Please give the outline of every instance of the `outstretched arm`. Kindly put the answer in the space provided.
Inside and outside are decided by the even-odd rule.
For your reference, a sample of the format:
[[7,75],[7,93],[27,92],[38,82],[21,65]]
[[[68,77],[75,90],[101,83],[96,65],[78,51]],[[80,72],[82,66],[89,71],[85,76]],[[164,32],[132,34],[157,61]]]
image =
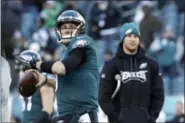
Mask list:
[[70,53],[68,58],[62,61],[51,61],[41,62],[43,61],[36,62],[36,68],[41,71],[49,73],[61,75],[65,75],[65,74],[70,72],[77,67],[82,64],[85,60],[86,55],[85,51],[81,48],[81,49],[79,48],[74,50]]

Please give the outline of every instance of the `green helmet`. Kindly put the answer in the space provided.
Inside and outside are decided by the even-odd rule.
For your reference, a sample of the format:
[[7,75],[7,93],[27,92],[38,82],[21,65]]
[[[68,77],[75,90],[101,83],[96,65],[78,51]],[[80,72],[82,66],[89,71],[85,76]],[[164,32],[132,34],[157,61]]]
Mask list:
[[[81,34],[85,32],[85,20],[82,15],[78,12],[73,10],[68,10],[63,12],[62,12],[57,19],[56,24],[56,32],[58,36],[59,40],[58,42],[61,43],[68,44],[71,40],[73,37],[77,36],[77,32],[81,33]],[[65,36],[61,35],[60,30],[61,25],[65,23],[73,23],[77,25],[77,27],[75,31],[74,30],[70,36]]]

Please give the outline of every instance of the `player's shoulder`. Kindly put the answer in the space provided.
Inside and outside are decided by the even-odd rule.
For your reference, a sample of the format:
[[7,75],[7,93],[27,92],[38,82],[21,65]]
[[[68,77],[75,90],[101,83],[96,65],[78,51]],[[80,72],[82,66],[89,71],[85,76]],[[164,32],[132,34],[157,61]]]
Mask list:
[[81,35],[80,35],[76,37],[76,41],[74,42],[81,42],[85,41],[90,42],[94,41],[91,37],[85,34]]
[[74,40],[72,45],[72,49],[78,48],[82,48],[87,46],[91,44],[92,42],[93,44],[93,40],[90,36],[83,34],[84,35],[77,36]]

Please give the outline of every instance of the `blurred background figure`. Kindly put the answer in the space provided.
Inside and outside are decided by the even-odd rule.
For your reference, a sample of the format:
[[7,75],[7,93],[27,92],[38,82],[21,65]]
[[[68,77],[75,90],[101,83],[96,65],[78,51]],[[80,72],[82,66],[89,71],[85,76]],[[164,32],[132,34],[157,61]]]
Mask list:
[[84,13],[80,10],[79,6],[75,5],[79,2],[75,1],[66,1],[64,4],[64,8],[63,8],[61,12],[60,10],[60,13],[67,10],[75,10],[79,12],[83,17],[84,15]]
[[171,120],[166,123],[181,123],[185,122],[185,115],[183,111],[184,107],[184,105],[182,101],[177,101],[175,109],[175,115],[172,120]]
[[[106,62],[112,59],[113,55],[114,54],[110,51],[108,50],[104,52],[104,57],[103,57],[105,62]],[[99,67],[99,72],[101,72],[101,70],[103,66],[103,65]]]
[[59,13],[63,7],[63,4],[57,1],[46,1],[43,5],[43,9],[41,11],[40,15],[44,20],[44,27],[48,28],[52,28],[55,24],[55,21]]
[[113,53],[111,51],[107,50],[106,52],[105,50],[104,57],[105,62],[110,60],[113,56]]
[[156,39],[159,44],[157,48],[153,46],[149,49],[149,54],[155,58],[158,62],[161,69],[161,71],[165,80],[168,79],[168,81],[164,84],[168,86],[166,91],[167,91],[168,94],[174,94],[173,85],[174,87],[176,83],[175,83],[174,79],[178,76],[178,72],[176,66],[177,61],[175,60],[176,50],[176,40],[172,28],[168,28],[161,39]]
[[20,2],[21,1],[14,1],[10,2],[6,1],[1,1],[1,10],[2,8],[1,15],[1,74],[2,78],[1,81],[1,85],[2,85],[0,89],[1,91],[1,112],[4,112],[2,113],[1,114],[1,121],[3,122],[20,121],[21,116],[20,115],[17,117],[18,112],[15,112],[14,107],[18,107],[20,105],[17,103],[15,104],[12,100],[17,98],[14,96],[13,95],[18,92],[16,91],[17,87],[17,84],[19,76],[14,68],[15,63],[13,54],[15,46],[16,46],[14,41],[12,38],[14,34],[14,31],[19,28],[20,22],[21,12],[22,6]]
[[[39,15],[39,9],[37,5],[39,4],[37,2],[39,1],[31,0],[23,0],[21,1],[22,3],[22,8],[23,6],[22,10],[21,23],[21,31],[25,39],[29,41],[31,40],[33,32],[35,31],[36,25],[36,19]],[[41,2],[40,0],[39,2]]]
[[1,6],[2,10],[1,17],[1,55],[9,62],[11,74],[12,82],[10,86],[10,90],[13,102],[12,110],[14,119],[21,120],[22,117],[21,112],[21,104],[17,90],[19,76],[18,74],[21,66],[14,61],[14,54],[18,54],[24,50],[29,49],[33,49],[39,52],[45,61],[52,59],[58,60],[65,48],[64,46],[58,47],[57,38],[54,27],[56,18],[58,17],[59,13],[65,10],[72,9],[79,11],[84,16],[87,21],[86,27],[86,32],[96,40],[99,71],[101,69],[105,62],[111,59],[115,54],[118,43],[120,27],[123,23],[127,22],[134,21],[140,25],[142,44],[148,54],[158,61],[163,76],[165,91],[165,103],[163,108],[163,112],[159,118],[158,122],[159,122],[164,112],[166,121],[172,120],[176,113],[173,108],[178,100],[184,97],[184,46],[184,18],[185,6],[184,8],[185,0],[155,1],[144,1],[140,0],[136,1],[78,1],[73,0],[67,1],[63,0],[59,1],[41,0],[23,0],[11,1],[1,0]]
[[100,64],[104,63],[103,57],[104,53],[104,51],[109,50],[114,53],[116,52],[116,44],[117,46],[119,40],[118,36],[119,28],[118,26],[122,23],[120,23],[121,19],[120,17],[121,17],[119,9],[117,9],[111,1],[96,1],[96,2],[92,8],[91,12],[90,24],[90,36],[92,36],[97,42],[97,46],[99,47],[97,52],[100,54],[99,58],[99,62]]
[[10,68],[9,64],[5,58],[1,56],[0,58],[2,67],[1,68],[1,85],[0,92],[1,100],[0,98],[1,104],[1,112],[5,112],[3,113],[1,113],[0,120],[2,122],[10,122],[11,112],[11,107],[10,92],[9,90],[12,79],[11,80],[11,75]]
[[159,18],[153,15],[151,6],[150,6],[147,4],[146,4],[142,6],[142,10],[144,14],[143,18],[142,18],[140,23],[141,37],[141,41],[143,42],[144,46],[144,47],[147,51],[153,41],[155,37],[154,38],[154,34],[160,31],[161,28],[162,30],[162,22],[158,19]]

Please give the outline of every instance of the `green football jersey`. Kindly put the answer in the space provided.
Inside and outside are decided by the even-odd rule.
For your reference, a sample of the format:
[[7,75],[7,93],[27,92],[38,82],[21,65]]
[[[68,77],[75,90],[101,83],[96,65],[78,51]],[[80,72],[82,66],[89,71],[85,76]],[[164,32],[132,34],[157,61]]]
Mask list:
[[62,76],[58,75],[58,89],[56,93],[57,101],[58,112],[60,115],[64,115],[76,113],[89,109],[97,108],[98,106],[98,72],[97,59],[94,40],[88,36],[84,34],[77,37],[72,38],[72,39],[64,53],[62,57],[62,60],[67,59],[69,55],[70,52],[77,48],[83,48],[85,51],[87,56],[86,57],[85,62],[75,69],[69,73],[68,73],[64,76]]

